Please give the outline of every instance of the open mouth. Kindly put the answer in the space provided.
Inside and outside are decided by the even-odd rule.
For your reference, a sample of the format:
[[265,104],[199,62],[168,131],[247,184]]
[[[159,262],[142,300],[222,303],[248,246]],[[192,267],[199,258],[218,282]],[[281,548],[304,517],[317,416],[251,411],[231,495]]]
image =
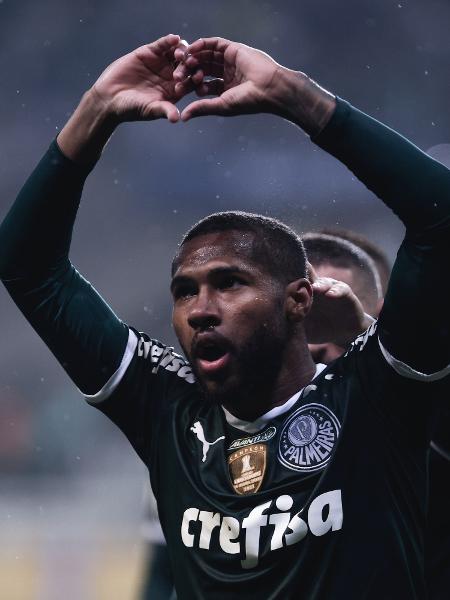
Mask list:
[[199,339],[195,345],[194,354],[195,359],[200,370],[206,373],[212,373],[217,372],[224,368],[228,362],[230,357],[230,353],[226,341],[217,335],[210,336]]

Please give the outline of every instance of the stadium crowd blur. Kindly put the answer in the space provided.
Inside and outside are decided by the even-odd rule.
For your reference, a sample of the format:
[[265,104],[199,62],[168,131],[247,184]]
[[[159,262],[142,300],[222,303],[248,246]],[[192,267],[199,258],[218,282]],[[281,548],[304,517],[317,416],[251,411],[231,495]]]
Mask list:
[[[263,49],[285,65],[313,73],[324,86],[401,132],[450,167],[450,125],[448,75],[450,5],[447,0],[400,0],[375,3],[365,0],[272,3],[249,0],[234,3],[206,2],[107,0],[70,2],[0,0],[0,132],[0,221],[30,171],[86,90],[112,58],[172,30],[191,41],[202,35],[222,35]],[[90,211],[81,209],[75,230],[72,258],[126,322],[176,345],[170,325],[170,299],[168,291],[169,265],[180,235],[198,218],[216,210],[242,209],[279,217],[299,231],[316,230],[326,226],[352,228],[380,245],[392,260],[403,229],[348,171],[301,137],[290,124],[258,116],[232,119],[210,118],[173,126],[162,120],[145,126],[123,125],[110,144],[95,173],[88,181],[83,198]],[[123,437],[109,422],[86,405],[2,288],[0,292],[0,525],[3,542],[0,549],[1,597],[12,599],[132,599],[137,591],[141,553],[140,526],[147,475]]]

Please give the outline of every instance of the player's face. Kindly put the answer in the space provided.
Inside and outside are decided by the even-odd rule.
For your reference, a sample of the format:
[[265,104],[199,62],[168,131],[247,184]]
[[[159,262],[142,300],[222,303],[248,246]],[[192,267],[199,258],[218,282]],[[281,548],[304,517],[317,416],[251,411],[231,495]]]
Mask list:
[[242,397],[243,391],[256,393],[263,386],[270,386],[276,377],[282,360],[282,351],[286,343],[288,327],[285,311],[285,288],[252,259],[253,234],[230,231],[199,236],[183,245],[171,287],[174,301],[173,322],[177,336],[200,384],[207,396],[216,401],[224,402],[234,394]]

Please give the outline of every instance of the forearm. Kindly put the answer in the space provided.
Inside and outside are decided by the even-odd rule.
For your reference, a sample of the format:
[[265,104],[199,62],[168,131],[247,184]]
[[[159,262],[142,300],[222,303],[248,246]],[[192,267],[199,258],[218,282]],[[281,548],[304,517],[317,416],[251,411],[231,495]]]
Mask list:
[[442,165],[431,158],[402,136],[388,127],[351,106],[345,101],[336,98],[302,73],[281,68],[271,98],[279,113],[306,131],[312,138],[314,142],[346,165],[359,179],[394,211],[413,234],[446,225],[450,219],[450,172]]
[[54,141],[49,149],[22,188],[17,198],[0,227],[0,277],[4,282],[26,275],[34,275],[38,272],[57,268],[67,261],[73,226],[80,200],[84,182],[90,170],[76,165],[64,157]]
[[94,87],[84,94],[79,105],[57,138],[58,145],[65,157],[78,164],[92,167],[97,161],[112,134],[119,123],[105,101],[97,94]]
[[342,162],[371,190],[398,215],[408,229],[408,235],[421,236],[428,233],[434,235],[433,231],[447,228],[450,224],[450,171],[424,153],[402,136],[381,123],[352,107],[342,100],[338,100],[336,110],[325,128],[313,141]]
[[327,126],[335,111],[337,98],[303,73],[280,67],[273,79],[272,103],[275,108],[275,112],[302,128],[308,135],[313,136],[317,135]]

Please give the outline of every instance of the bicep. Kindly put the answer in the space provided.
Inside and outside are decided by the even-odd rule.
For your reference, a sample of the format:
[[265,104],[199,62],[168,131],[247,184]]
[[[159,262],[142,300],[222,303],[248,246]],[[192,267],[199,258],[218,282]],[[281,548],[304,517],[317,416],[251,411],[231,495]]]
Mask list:
[[79,389],[86,394],[95,394],[100,390],[119,367],[127,346],[128,328],[114,313],[108,305],[90,284],[77,271],[68,260],[44,277],[20,277],[5,282],[6,287],[22,312],[58,360]]
[[399,250],[393,269],[382,312],[380,316],[378,329],[380,341],[386,358],[396,370],[411,378],[441,378],[449,371],[450,355],[449,333],[450,325],[450,308],[448,300],[448,266],[449,250],[448,233],[444,230],[430,239],[429,235],[418,239],[406,237]]

